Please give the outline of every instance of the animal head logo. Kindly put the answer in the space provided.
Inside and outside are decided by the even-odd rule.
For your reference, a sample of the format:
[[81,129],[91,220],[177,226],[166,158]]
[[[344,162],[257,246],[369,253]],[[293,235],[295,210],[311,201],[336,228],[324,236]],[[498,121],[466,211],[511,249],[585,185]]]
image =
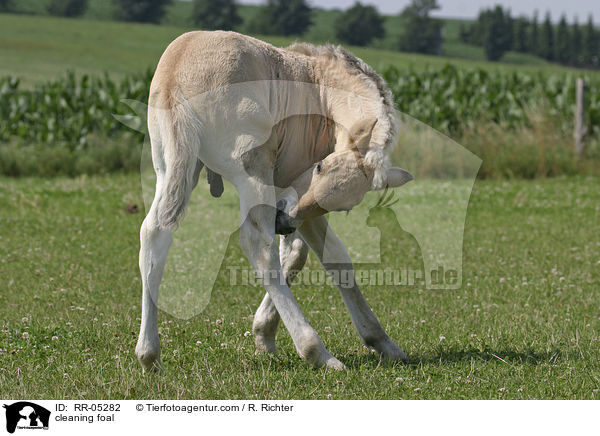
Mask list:
[[48,429],[50,416],[51,412],[45,408],[34,403],[22,401],[23,402],[17,402],[10,405],[2,405],[6,410],[6,428],[9,433],[14,433],[17,428],[30,429]]
[[391,207],[399,202],[399,198],[394,199],[394,191],[388,192],[388,188],[386,187],[376,204],[369,210],[369,214],[366,223],[370,227],[375,227],[379,228],[382,227],[382,222],[385,223],[393,222],[397,221],[395,214]]
[[[461,286],[463,233],[468,203],[475,178],[482,160],[449,138],[405,114],[396,111],[395,116],[402,124],[402,138],[385,148],[378,131],[384,128],[384,117],[347,116],[337,125],[313,100],[299,97],[327,93],[329,102],[344,102],[354,93],[326,87],[315,89],[310,84],[284,81],[264,81],[262,87],[296,97],[296,105],[270,121],[276,130],[282,121],[311,118],[310,128],[288,130],[301,138],[315,138],[314,131],[327,135],[334,131],[336,148],[329,154],[315,156],[316,162],[303,172],[293,171],[279,173],[281,180],[273,180],[276,215],[276,228],[280,234],[290,233],[300,225],[299,220],[327,211],[329,225],[358,263],[380,263],[384,260],[398,259],[395,265],[406,255],[422,261],[413,268],[422,271],[426,289],[456,289]],[[208,304],[232,234],[236,242],[242,216],[231,211],[240,207],[234,186],[223,187],[223,178],[198,162],[192,178],[196,187],[186,208],[186,218],[179,223],[164,271],[162,298],[156,302],[162,311],[187,320],[201,313]],[[144,208],[147,212],[155,196],[156,178],[147,125],[149,108],[146,103],[123,99],[131,111],[126,115],[114,115],[119,121],[145,136],[141,155],[140,170]],[[254,140],[240,152],[246,173],[251,176],[257,171],[254,151],[269,140],[273,130],[259,134],[242,120],[233,124],[228,117],[215,117],[215,131],[225,136],[220,143],[233,143],[250,131]],[[257,82],[235,83],[217,93],[207,93],[197,96],[199,107],[239,107],[231,104],[257,92]],[[355,96],[351,115],[369,108],[370,100]],[[440,269],[457,272],[453,281],[436,280]],[[202,222],[219,223],[209,232],[203,231]],[[414,177],[400,166],[407,168],[415,175],[415,183],[406,184]],[[209,184],[198,181],[202,170]],[[331,212],[351,210],[350,215]],[[380,162],[385,171],[376,171]],[[193,263],[197,268],[182,268]],[[213,197],[221,197],[219,206]],[[413,267],[405,261],[401,266]],[[379,199],[378,207],[371,207]],[[243,213],[252,208],[250,203]]]

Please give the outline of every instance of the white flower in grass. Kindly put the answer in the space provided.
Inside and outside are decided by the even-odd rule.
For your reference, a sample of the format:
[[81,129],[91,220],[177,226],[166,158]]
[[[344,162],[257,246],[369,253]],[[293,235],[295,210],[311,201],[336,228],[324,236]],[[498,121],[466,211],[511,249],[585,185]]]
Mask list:
[[29,338],[29,334],[28,332],[24,332],[22,335],[23,339],[27,339]]
[[244,337],[249,337],[252,333],[250,331],[246,331],[244,334]]
[[52,336],[51,340],[54,341],[59,339],[58,336]]

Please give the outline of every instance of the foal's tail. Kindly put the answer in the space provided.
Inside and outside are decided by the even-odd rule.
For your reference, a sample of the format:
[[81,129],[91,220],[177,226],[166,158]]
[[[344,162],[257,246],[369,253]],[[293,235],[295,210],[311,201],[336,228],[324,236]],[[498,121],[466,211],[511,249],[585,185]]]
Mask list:
[[172,229],[176,227],[183,214],[190,197],[191,192],[197,181],[196,167],[198,162],[198,153],[200,145],[201,129],[200,122],[196,116],[190,103],[185,99],[180,99],[161,119],[160,129],[162,142],[162,148],[166,169],[164,183],[162,184],[157,216],[159,227],[165,229]]

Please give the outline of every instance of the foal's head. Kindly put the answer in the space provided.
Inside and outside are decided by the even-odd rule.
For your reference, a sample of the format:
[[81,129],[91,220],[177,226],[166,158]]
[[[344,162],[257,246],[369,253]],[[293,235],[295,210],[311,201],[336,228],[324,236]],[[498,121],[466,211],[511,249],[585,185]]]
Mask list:
[[367,192],[372,190],[374,178],[377,170],[385,172],[386,182],[383,187],[398,187],[413,179],[411,174],[403,169],[394,167],[386,169],[381,168],[381,159],[369,159],[366,153],[370,151],[371,136],[377,119],[360,121],[354,125],[344,139],[344,145],[320,161],[315,163],[297,178],[291,185],[297,195],[294,199],[289,196],[278,203],[277,227],[279,232],[284,234],[294,231],[302,221],[319,216],[331,211],[348,211],[360,203]]

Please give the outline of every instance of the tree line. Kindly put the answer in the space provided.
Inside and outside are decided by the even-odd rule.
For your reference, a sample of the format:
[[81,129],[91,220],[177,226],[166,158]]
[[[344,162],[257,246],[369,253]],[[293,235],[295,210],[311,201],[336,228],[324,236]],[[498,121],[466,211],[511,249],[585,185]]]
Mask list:
[[[313,10],[305,0],[268,0],[266,5],[258,7],[257,13],[244,22],[238,11],[238,6],[235,0],[194,0],[190,18],[192,23],[199,28],[209,30],[227,30],[238,29],[253,34],[292,36],[304,34],[313,23]],[[431,17],[429,12],[439,8],[436,0],[413,0],[401,13],[404,31],[394,43],[396,49],[404,51],[432,54],[441,54],[442,40],[442,21]],[[365,46],[386,36],[385,19],[374,6],[364,5],[357,0],[352,7],[340,13],[332,24],[335,38],[345,44]],[[168,8],[175,0],[113,0],[114,19],[135,22],[160,23]],[[76,17],[84,15],[90,0],[48,0],[47,12],[54,16]],[[0,12],[15,11],[16,0],[0,0]]]
[[463,42],[484,47],[487,59],[493,61],[501,59],[505,52],[511,50],[535,55],[552,62],[578,67],[587,67],[596,68],[600,66],[600,32],[594,27],[593,18],[590,13],[586,24],[580,25],[577,19],[570,25],[567,21],[566,16],[562,15],[558,25],[553,24],[551,15],[549,11],[545,14],[544,20],[540,23],[538,12],[530,19],[524,16],[516,18],[511,17],[510,10],[505,10],[500,5],[494,8],[482,10],[479,14],[477,21],[470,25],[461,24],[460,33],[460,38]]

